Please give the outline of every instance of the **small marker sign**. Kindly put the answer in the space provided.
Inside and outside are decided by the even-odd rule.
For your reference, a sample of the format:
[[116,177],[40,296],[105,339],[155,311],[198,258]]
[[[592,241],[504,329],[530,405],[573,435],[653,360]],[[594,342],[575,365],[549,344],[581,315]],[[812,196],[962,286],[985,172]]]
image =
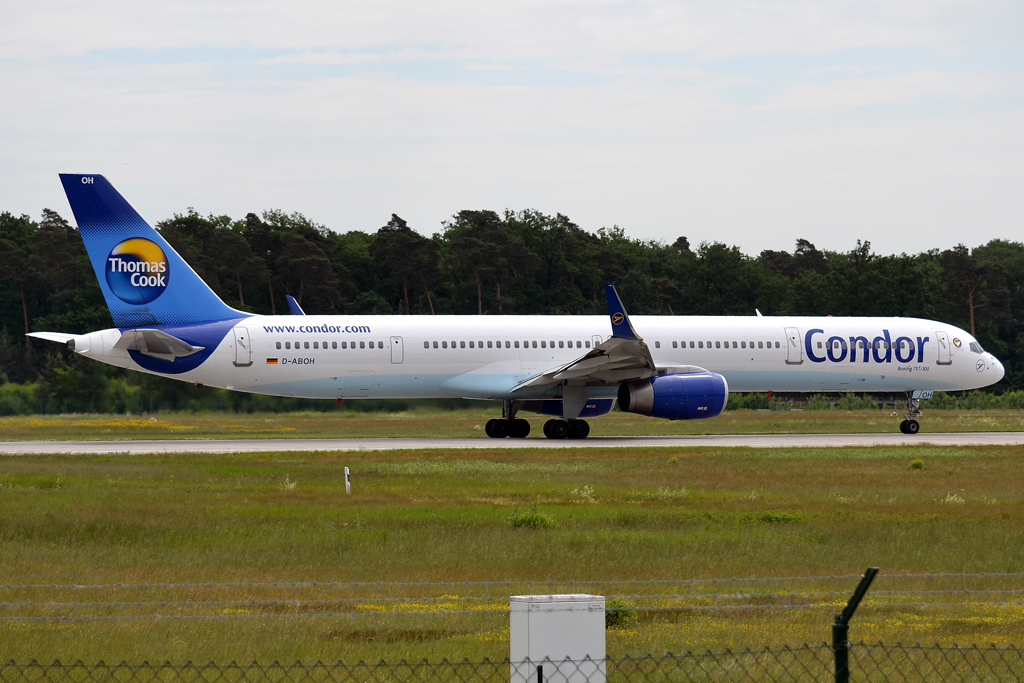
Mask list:
[[345,467],[344,470],[345,484],[346,494],[350,495],[351,491],[350,475],[350,471],[348,467]]

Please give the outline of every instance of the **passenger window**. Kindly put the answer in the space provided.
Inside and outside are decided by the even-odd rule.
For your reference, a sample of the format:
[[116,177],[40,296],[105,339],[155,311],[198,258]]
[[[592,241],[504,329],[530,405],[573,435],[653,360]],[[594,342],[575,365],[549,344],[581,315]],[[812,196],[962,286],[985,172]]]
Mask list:
[[555,348],[555,342],[556,341],[552,340],[550,341],[549,342],[549,347],[551,348]]
[[763,348],[763,342],[758,341],[758,347],[759,349]]
[[479,341],[477,342],[478,348],[484,348],[484,343],[483,341]]
[[313,343],[313,347],[314,349],[318,349],[319,347],[318,342],[314,341]]
[[[342,343],[341,341],[341,348],[343,349],[347,349],[348,347],[348,346],[347,342],[343,341]],[[425,343],[426,345],[426,342]]]
[[823,347],[822,342],[818,341],[820,342],[817,342],[817,348],[820,349]]
[[589,349],[591,344],[591,342],[589,341],[584,341],[584,347]]
[[511,348],[511,344],[509,341],[505,341],[504,344],[504,345],[506,349]]
[[332,341],[332,349],[336,349],[338,348],[338,344],[335,340],[333,343]]
[[678,343],[677,341],[673,341],[672,344],[672,348],[678,348]]
[[519,348],[520,344],[519,345],[519,341],[515,341],[514,344],[514,348]]
[[487,344],[487,348],[492,348],[493,343],[492,341],[488,341]]
[[540,343],[541,348],[546,348],[546,341],[543,341],[543,339]]
[[704,343],[703,341],[699,341],[698,343],[698,347],[700,348],[704,348]]
[[323,349],[327,349],[328,347],[328,342],[324,341],[323,343],[322,341],[322,347]]
[[307,349],[309,349],[310,345],[309,342],[305,342],[304,344],[304,348]]
[[582,342],[580,341],[576,341],[576,347],[577,349],[582,348]]
[[564,343],[563,341],[559,341],[558,346],[559,344],[559,348],[564,348]]
[[695,342],[691,341],[689,343],[689,348],[694,348],[694,343]]
[[466,344],[465,341],[461,341],[460,344],[460,348],[466,348]]
[[474,341],[470,341],[469,344],[469,348],[475,348],[474,343]]
[[277,343],[276,341],[276,347],[277,349],[281,349],[282,348],[282,344],[279,340]]
[[655,341],[655,348],[660,348],[661,346],[660,341]]
[[775,348],[777,349],[781,348],[780,342],[776,341],[775,344]]
[[365,347],[365,342],[359,342],[359,347],[360,349],[364,349]]
[[741,341],[741,348],[746,348],[746,343],[745,341]]
[[442,348],[447,348],[448,346],[448,345],[447,341],[442,341],[441,344],[442,344]]
[[289,342],[285,342],[285,347],[286,349],[290,349],[291,347],[291,343]]
[[425,349],[429,349],[429,343],[428,341],[424,341],[424,347]]
[[438,342],[436,341],[435,340],[432,344],[433,348],[436,349],[438,348]]

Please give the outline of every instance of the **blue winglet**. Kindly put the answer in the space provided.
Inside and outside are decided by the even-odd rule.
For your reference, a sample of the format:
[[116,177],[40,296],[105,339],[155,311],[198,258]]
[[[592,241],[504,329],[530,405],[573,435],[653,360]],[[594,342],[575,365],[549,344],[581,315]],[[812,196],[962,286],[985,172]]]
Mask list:
[[286,294],[286,299],[292,315],[306,315],[297,302],[292,296]]
[[612,283],[606,282],[605,285],[607,302],[612,328],[612,336],[618,338],[634,340],[639,340],[640,338],[635,332],[617,292]]

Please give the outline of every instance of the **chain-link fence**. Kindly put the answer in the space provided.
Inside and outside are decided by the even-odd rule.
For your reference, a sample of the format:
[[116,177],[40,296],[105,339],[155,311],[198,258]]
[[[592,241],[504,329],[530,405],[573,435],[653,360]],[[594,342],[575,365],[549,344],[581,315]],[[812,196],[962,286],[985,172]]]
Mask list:
[[[280,663],[178,664],[109,664],[14,662],[0,663],[0,683],[382,683],[389,680],[398,683],[659,683],[709,682],[718,683],[787,683],[829,681],[834,677],[834,654],[831,646],[824,644],[751,650],[640,656],[576,661],[512,662],[505,660],[374,663]],[[850,646],[851,679],[855,681],[896,681],[902,683],[981,683],[1024,680],[1024,649],[1014,647],[940,646],[867,644],[862,642]]]

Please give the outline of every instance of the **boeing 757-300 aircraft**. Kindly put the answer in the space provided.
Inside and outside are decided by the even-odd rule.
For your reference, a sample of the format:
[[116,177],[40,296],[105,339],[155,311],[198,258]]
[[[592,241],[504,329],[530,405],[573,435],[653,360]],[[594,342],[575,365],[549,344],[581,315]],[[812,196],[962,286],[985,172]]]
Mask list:
[[937,390],[963,390],[989,386],[1004,377],[1003,365],[964,330],[939,322],[912,318],[628,316],[612,284],[606,284],[609,316],[523,316],[305,315],[290,296],[291,316],[262,316],[235,310],[222,301],[102,175],[64,174],[60,177],[116,328],[79,335],[40,331],[29,335],[65,344],[74,352],[112,365],[234,391],[308,398],[461,398],[501,400],[503,416],[487,422],[486,433],[493,438],[528,436],[531,424],[518,416],[521,411],[551,416],[542,430],[547,438],[585,438],[591,429],[585,419],[608,414],[617,400],[620,410],[672,420],[713,418],[725,410],[729,392],[864,392],[905,393],[908,413],[900,428],[906,434],[918,433],[919,402]]

